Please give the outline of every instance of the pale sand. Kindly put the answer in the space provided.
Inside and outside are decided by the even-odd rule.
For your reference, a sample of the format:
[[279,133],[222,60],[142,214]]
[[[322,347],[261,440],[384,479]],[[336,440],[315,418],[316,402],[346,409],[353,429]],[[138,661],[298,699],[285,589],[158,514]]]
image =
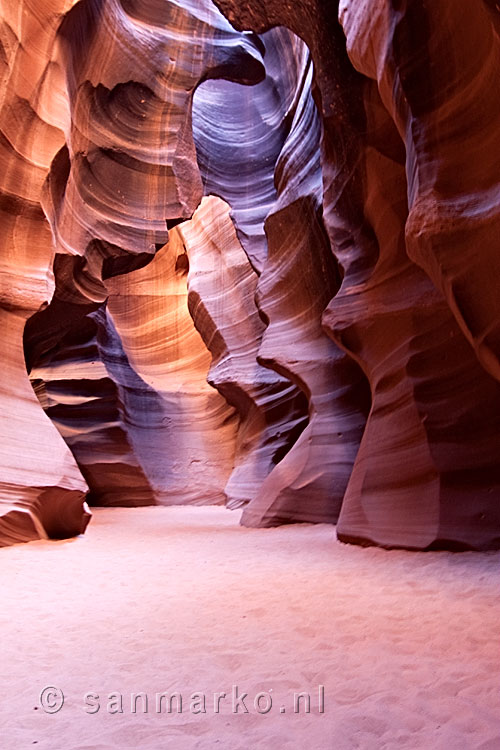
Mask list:
[[[98,509],[85,536],[70,542],[38,542],[0,550],[2,681],[0,735],[1,750],[23,750],[34,747],[50,750],[160,750],[286,748],[291,750],[407,748],[452,750],[500,748],[500,553],[415,553],[358,548],[335,543],[333,527],[301,525],[265,530],[239,528],[237,514],[219,508]],[[220,702],[221,714],[213,714],[213,692],[230,691],[233,684],[248,692],[248,714],[231,713],[231,700]],[[37,707],[40,690],[48,684],[62,688],[67,698],[61,712],[49,716]],[[180,690],[186,700],[183,714],[155,714],[155,692]],[[130,712],[130,692],[146,691],[150,700],[149,714]],[[293,714],[293,692],[311,691],[311,714]],[[273,706],[268,715],[257,714],[252,701],[257,692],[272,690]],[[189,695],[196,690],[207,693],[207,714],[189,713]],[[108,714],[106,696],[116,690],[124,695],[124,714]],[[90,690],[99,694],[101,709],[95,716],[85,713],[83,695]],[[318,713],[318,685],[325,685],[325,713]]]

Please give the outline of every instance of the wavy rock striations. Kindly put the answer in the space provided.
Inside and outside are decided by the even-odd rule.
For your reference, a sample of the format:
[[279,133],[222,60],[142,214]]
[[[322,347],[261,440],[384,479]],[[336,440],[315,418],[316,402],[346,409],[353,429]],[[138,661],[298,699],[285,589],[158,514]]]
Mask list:
[[[88,510],[83,502],[87,487],[67,447],[48,418],[43,413],[29,383],[23,355],[23,330],[26,320],[52,294],[53,282],[50,270],[53,254],[51,234],[40,204],[42,188],[53,156],[63,143],[61,112],[55,104],[59,71],[51,56],[60,16],[53,2],[53,13],[43,17],[32,4],[5,1],[0,10],[0,317],[2,325],[1,358],[3,363],[0,390],[2,417],[0,423],[0,545],[50,536],[70,536],[83,532],[89,519]],[[61,3],[60,13],[68,9],[68,3]]]
[[[153,492],[135,455],[129,435],[123,394],[108,372],[103,354],[105,352],[107,316],[103,304],[90,303],[74,289],[70,296],[70,284],[75,258],[58,254],[55,265],[56,289],[50,304],[31,318],[25,327],[24,338],[26,357],[31,383],[40,402],[73,454],[90,489],[88,500],[89,504],[131,506],[155,504]],[[129,387],[134,387],[139,379],[128,365],[127,372]],[[117,347],[126,366],[126,359],[117,336],[114,336],[115,359]]]
[[218,198],[204,198],[192,220],[179,227],[189,258],[189,306],[194,322],[213,358],[208,380],[238,412],[240,420],[235,449],[235,466],[225,490],[229,507],[239,507],[262,493],[262,483],[273,468],[287,452],[305,425],[305,399],[299,390],[287,379],[258,364],[257,356],[265,328],[254,301],[258,278],[237,238],[227,205]]
[[[264,229],[265,218],[275,208],[277,199],[275,172],[277,161],[287,141],[290,145],[295,110],[310,86],[307,74],[310,64],[308,51],[302,41],[287,29],[274,29],[261,37],[265,53],[266,77],[260,84],[246,89],[219,81],[204,83],[197,91],[194,103],[194,132],[198,158],[206,192],[219,196],[229,203],[236,232],[248,261],[237,244],[230,227],[218,233],[218,218],[211,219],[208,209],[197,211],[194,222],[184,225],[181,230],[199,259],[203,253],[204,275],[191,263],[190,278],[190,298],[197,301],[191,307],[197,325],[214,357],[210,380],[238,410],[241,418],[235,471],[226,489],[231,508],[247,500],[258,502],[267,490],[260,485],[271,469],[279,464],[306,425],[308,408],[306,396],[297,384],[293,386],[288,372],[274,368],[274,374],[265,370],[256,360],[265,328],[260,319],[268,320],[255,298],[257,281],[267,262],[268,244]],[[318,127],[307,134],[311,142],[310,153],[317,145]],[[237,287],[231,286],[232,275],[238,279]],[[223,295],[228,305],[219,303],[218,296]],[[309,111],[304,126],[313,120]],[[222,217],[222,207],[213,215]],[[307,174],[298,178],[307,182]],[[239,311],[233,318],[233,308]]]
[[[106,281],[109,294],[106,316],[117,334],[116,343],[122,346],[131,367],[156,399],[148,404],[148,392],[137,391],[127,399],[127,421],[137,456],[150,480],[159,504],[192,504],[221,503],[225,501],[224,488],[232,469],[238,419],[234,410],[218,392],[206,382],[211,357],[194,325],[188,309],[187,271],[188,259],[179,229],[171,229],[169,242],[157,254],[152,263],[141,269]],[[122,388],[129,388],[132,384],[128,373],[124,372],[121,377],[114,373]],[[103,359],[108,363],[117,358],[115,352],[109,348]]]
[[30,0],[5,0],[0,9],[0,314],[3,323],[0,444],[0,544],[82,533],[90,517],[84,500],[113,505],[225,502],[231,507],[245,505],[242,523],[260,527],[296,521],[337,521],[340,540],[389,547],[479,549],[500,547],[500,414],[499,103],[494,93],[500,70],[500,15],[494,2],[394,1],[258,0],[52,0],[50,7]]
[[[167,225],[191,216],[202,198],[202,184],[197,164],[192,132],[192,102],[195,89],[202,81],[213,78],[225,78],[243,83],[256,83],[265,75],[260,52],[250,35],[237,34],[209,0],[182,3],[133,0],[100,2],[82,0],[64,18],[58,32],[60,56],[65,70],[69,115],[66,134],[67,152],[60,153],[46,191],[44,206],[55,235],[57,250],[84,255],[97,239],[110,256],[138,252],[150,253],[167,241]],[[91,259],[95,275],[99,276],[98,259],[96,252]]]
[[252,267],[260,274],[268,252],[264,228],[265,218],[274,207],[277,196],[274,177],[276,163],[290,132],[294,103],[303,85],[303,69],[309,59],[308,50],[301,40],[286,29],[271,29],[260,38],[264,56],[266,76],[263,81],[251,87],[242,87],[223,80],[207,80],[196,90],[193,105],[193,132],[205,195],[217,195],[229,204],[239,241],[247,254]]
[[[377,3],[377,15],[368,4],[343,3],[341,18],[347,31],[349,58],[343,29],[323,2],[301,2],[285,7],[278,3],[247,2],[242,6],[223,0],[216,2],[236,26],[262,32],[280,23],[300,34],[311,50],[315,66],[315,97],[322,116],[323,135],[321,152],[325,225],[343,273],[342,283],[323,317],[326,330],[361,366],[369,379],[373,399],[367,425],[342,507],[338,529],[340,539],[386,546],[484,548],[500,545],[498,434],[498,384],[482,369],[463,333],[471,339],[457,300],[443,282],[447,266],[433,260],[436,249],[447,245],[456,262],[457,255],[450,230],[431,195],[426,216],[418,215],[421,189],[427,195],[429,183],[448,174],[449,188],[439,205],[460,216],[467,195],[479,193],[489,207],[491,192],[485,195],[475,159],[470,160],[464,183],[451,177],[453,166],[462,172],[457,160],[445,168],[447,149],[464,157],[457,118],[461,90],[470,98],[473,69],[454,79],[454,89],[444,85],[460,59],[451,32],[459,24],[465,29],[462,11],[438,3],[433,9],[436,37],[411,33],[424,4],[410,1],[396,13],[389,3]],[[460,242],[466,244],[463,287],[474,288],[474,274],[468,275],[479,247],[471,232],[480,225],[491,239],[495,217],[478,212],[476,225],[472,221]],[[497,42],[485,9],[477,2],[473,22],[483,25],[485,60],[476,92],[478,98],[495,60]],[[419,67],[431,48],[433,55],[450,55],[446,66]],[[477,320],[486,332],[486,318],[479,315],[479,306],[494,305],[487,293],[485,302],[480,294],[468,309],[478,311]],[[483,148],[484,126],[478,122],[470,135],[476,149]],[[495,279],[497,264],[489,256],[489,242],[478,266],[487,265]],[[434,75],[439,96],[426,103],[428,79]],[[400,70],[394,63],[393,35],[399,35]],[[482,364],[494,373],[489,357],[475,346]],[[413,93],[417,112],[412,116],[407,90]],[[457,206],[446,203],[462,190]],[[449,111],[440,107],[450,95]],[[401,96],[397,96],[400,77],[403,81]],[[467,206],[478,206],[473,196]],[[413,143],[426,144],[420,151]]]
[[500,259],[498,251],[498,238],[500,231],[499,175],[500,163],[500,101],[491,95],[500,74],[500,19],[498,4],[490,8],[481,0],[461,5],[439,0],[430,4],[415,0],[406,0],[397,11],[389,0],[354,3],[342,0],[339,11],[351,60],[357,69],[377,83],[380,94],[405,143],[409,204],[409,214],[406,225],[406,244],[409,257],[423,268],[444,296],[461,329],[472,345],[483,367],[500,380],[500,297],[495,292],[500,282]]
[[366,384],[358,366],[326,336],[321,325],[323,310],[338,288],[340,277],[322,221],[322,177],[319,156],[320,122],[311,94],[312,64],[308,54],[304,59],[295,99],[287,114],[292,125],[276,164],[275,177],[278,198],[265,224],[269,253],[259,281],[257,298],[260,311],[269,322],[260,347],[258,361],[289,378],[301,388],[308,400],[309,423],[297,441],[263,484],[257,497],[244,512],[241,522],[247,525],[273,525],[294,521],[319,522],[336,522],[364,427],[369,399]]
[[[28,1],[2,3],[0,14],[1,41],[0,146],[3,167],[0,182],[1,237],[0,266],[0,306],[8,333],[3,340],[5,367],[1,388],[4,413],[0,443],[2,474],[0,541],[7,543],[55,533],[64,536],[82,532],[89,515],[82,501],[88,487],[63,440],[40,408],[27,377],[23,359],[23,328],[25,320],[51,298],[53,283],[50,268],[54,253],[82,256],[75,276],[82,276],[78,289],[92,303],[103,301],[102,280],[134,268],[168,239],[167,226],[190,216],[203,196],[192,133],[192,94],[202,80],[221,77],[247,84],[258,82],[264,75],[259,46],[251,35],[236,33],[209,0],[191,4],[81,0],[77,3],[59,0],[46,9]],[[63,507],[66,495],[68,503],[58,526],[50,520],[51,506]],[[76,384],[55,399],[87,398]],[[27,444],[26,425],[37,438]],[[108,426],[97,431],[101,447]],[[107,400],[105,381],[97,398]],[[92,483],[105,492],[101,480]]]

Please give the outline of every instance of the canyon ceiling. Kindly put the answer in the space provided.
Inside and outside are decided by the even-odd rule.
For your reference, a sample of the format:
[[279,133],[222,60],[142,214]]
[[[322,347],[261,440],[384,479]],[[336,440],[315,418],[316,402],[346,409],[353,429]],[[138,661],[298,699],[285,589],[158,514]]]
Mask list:
[[495,3],[410,0],[215,0],[2,0],[0,6],[0,354],[0,545],[82,534],[90,518],[89,505],[121,506],[222,503],[241,509],[244,526],[269,526],[300,521],[336,523],[340,541],[415,549],[487,549],[500,547],[500,96],[500,13]]

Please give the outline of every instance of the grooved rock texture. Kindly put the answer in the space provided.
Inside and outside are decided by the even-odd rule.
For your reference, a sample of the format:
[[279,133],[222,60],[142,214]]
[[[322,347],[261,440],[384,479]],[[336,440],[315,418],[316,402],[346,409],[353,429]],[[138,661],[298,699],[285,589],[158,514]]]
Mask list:
[[277,200],[265,223],[268,246],[268,256],[258,284],[257,300],[261,312],[269,322],[259,350],[258,361],[287,376],[301,388],[308,401],[309,422],[297,441],[263,484],[258,496],[245,510],[241,521],[248,525],[274,525],[290,521],[336,522],[364,427],[369,400],[367,384],[356,364],[327,337],[321,326],[322,312],[338,288],[341,277],[322,222],[322,186],[319,154],[320,122],[311,94],[312,64],[308,54],[303,62],[302,75],[295,100],[289,110],[291,126],[276,165],[275,175]]
[[[139,459],[126,420],[119,383],[106,372],[103,356],[93,359],[100,335],[112,350],[103,330],[112,327],[102,307],[109,293],[102,281],[145,264],[168,239],[168,227],[193,214],[203,194],[192,132],[192,95],[201,81],[221,77],[250,85],[264,78],[260,42],[250,34],[236,33],[210,1],[181,4],[108,0],[54,1],[47,7],[28,0],[5,1],[0,8],[0,155],[3,167],[0,177],[0,311],[7,332],[2,341],[4,365],[0,394],[2,398],[0,516],[0,544],[46,536],[69,536],[82,532],[89,517],[83,498],[88,489],[83,473],[98,501],[116,503],[121,484],[124,505],[155,501],[152,483]],[[52,294],[54,249],[58,257],[73,256],[72,268],[63,270],[65,293],[54,298],[54,307],[32,325],[24,338],[28,364],[35,365],[32,375],[40,397],[79,462],[81,471],[54,425],[45,416],[29,384],[23,358],[23,327],[26,319],[49,301]],[[127,356],[120,343],[121,364],[112,352],[114,370],[127,368]],[[137,373],[130,367],[127,388],[137,388]],[[158,404],[159,394],[145,386],[151,403]],[[49,371],[36,369],[49,356]],[[101,306],[100,319],[87,318]],[[41,330],[47,322],[52,331]],[[36,341],[38,352],[29,348]]]
[[[73,328],[60,340],[54,353],[39,357],[30,372],[31,382],[41,404],[71,450],[91,490],[88,498],[89,502],[105,505],[125,505],[134,506],[156,504],[153,491],[135,455],[124,412],[126,401],[117,381],[113,380],[106,368],[106,343],[111,338],[114,358],[123,360],[122,367],[127,367],[128,384],[130,389],[142,383],[127,363],[117,335],[112,337],[104,309],[81,318],[77,317]],[[26,342],[32,328],[36,326],[37,332],[47,330],[41,327],[49,315],[58,313],[54,298],[50,306],[32,318],[25,332]]]
[[50,269],[53,253],[50,230],[40,204],[42,188],[53,156],[63,143],[61,112],[48,101],[50,88],[57,85],[56,66],[51,64],[51,53],[59,21],[56,13],[38,14],[34,4],[2,3],[0,10],[0,271],[0,318],[2,325],[1,349],[2,371],[0,386],[1,415],[0,424],[0,545],[54,535],[69,536],[82,532],[90,516],[84,502],[87,486],[69,450],[41,409],[28,380],[23,355],[23,330],[26,320],[53,292],[53,279]]
[[[158,252],[152,263],[131,273],[113,278],[106,282],[109,294],[106,314],[115,329],[131,367],[156,397],[155,404],[145,409],[141,392],[128,401],[127,420],[137,455],[151,482],[158,504],[180,504],[186,502],[197,504],[225,502],[224,487],[231,472],[238,420],[234,410],[219,393],[206,382],[211,357],[193,323],[187,304],[187,282],[188,260],[179,230],[171,229],[169,243]],[[126,373],[121,385],[126,388],[130,382]],[[111,359],[115,353],[109,352],[105,359]]]
[[[429,8],[423,2],[391,3],[341,3],[339,24],[329,3],[310,0],[285,6],[277,2],[217,0],[217,4],[238,28],[249,28],[261,33],[282,24],[299,34],[310,47],[315,67],[314,94],[322,119],[323,220],[344,278],[322,317],[325,330],[362,368],[371,386],[372,404],[362,442],[342,505],[337,533],[342,540],[387,546],[477,548],[497,547],[500,541],[499,387],[497,382],[495,332],[499,318],[497,293],[499,276],[495,195],[498,188],[497,102],[490,99],[497,62],[498,39],[487,7],[476,1],[472,12],[440,1]],[[462,66],[462,50],[471,47],[467,65]],[[482,167],[481,161],[491,149],[495,152]],[[482,117],[487,89],[487,117]]]
[[[409,213],[406,224],[406,246],[409,257],[424,269],[445,298],[462,331],[473,346],[482,365],[496,378],[500,378],[500,298],[496,291],[500,273],[498,242],[500,231],[499,173],[500,165],[500,100],[493,94],[500,71],[499,5],[492,4],[493,12],[480,0],[465,4],[450,4],[442,0],[430,4],[406,0],[397,14],[389,0],[355,3],[341,0],[339,10],[349,55],[355,67],[366,76],[376,81],[380,96],[403,138],[406,148]],[[370,50],[365,42],[368,38],[372,41]]]
[[84,501],[87,487],[69,450],[46,415],[42,411],[27,377],[23,355],[22,335],[26,317],[26,311],[1,309],[0,314],[2,333],[0,348],[2,365],[2,412],[0,426],[0,460],[2,469],[0,483],[0,546],[7,544],[50,536],[56,538],[75,535],[83,532],[91,515]]
[[260,527],[300,521],[337,523],[340,540],[388,547],[478,549],[500,547],[500,264],[499,243],[500,105],[494,93],[500,72],[500,15],[494,2],[326,0],[215,0],[53,0],[49,8],[26,0],[4,0],[0,12],[0,308],[4,370],[0,384],[0,544],[82,532],[89,517],[84,495],[94,504],[120,505],[218,503],[243,508],[243,524]]
[[238,240],[226,205],[219,199],[211,197],[203,200],[193,219],[180,227],[189,259],[189,302],[192,318],[213,358],[208,380],[238,412],[240,419],[236,445],[235,466],[225,490],[229,507],[237,507],[262,494],[262,482],[287,451],[305,425],[306,402],[302,393],[288,380],[260,365],[257,357],[265,328],[254,301],[258,278]]
[[[295,103],[304,86],[304,69],[311,65],[307,48],[299,38],[286,29],[273,29],[261,37],[266,73],[264,80],[248,89],[220,79],[205,81],[195,92],[193,104],[193,132],[205,194],[214,194],[225,200],[230,206],[238,237],[254,269],[259,275],[268,253],[264,227],[265,219],[274,206],[277,196],[274,174],[277,161],[290,131]],[[315,145],[317,134],[313,132],[310,137]]]

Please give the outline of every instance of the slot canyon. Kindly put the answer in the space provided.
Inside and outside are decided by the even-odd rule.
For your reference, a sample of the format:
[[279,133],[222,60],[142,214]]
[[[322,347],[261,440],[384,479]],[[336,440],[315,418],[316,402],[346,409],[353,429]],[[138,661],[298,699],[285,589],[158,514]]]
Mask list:
[[[494,750],[500,747],[499,636],[500,472],[500,6],[490,0],[0,0],[0,415],[0,585],[3,591],[4,662],[27,705],[16,706],[8,677],[4,697],[6,750],[37,746],[53,750],[260,748]],[[189,710],[163,718],[105,709],[104,692],[215,691],[239,682],[264,697],[248,718],[229,708],[198,719]],[[82,707],[35,705],[42,687],[70,682],[75,696],[101,693],[98,722]],[[313,712],[260,710],[270,695],[307,691],[314,683]],[[10,727],[18,708],[25,728]]]

